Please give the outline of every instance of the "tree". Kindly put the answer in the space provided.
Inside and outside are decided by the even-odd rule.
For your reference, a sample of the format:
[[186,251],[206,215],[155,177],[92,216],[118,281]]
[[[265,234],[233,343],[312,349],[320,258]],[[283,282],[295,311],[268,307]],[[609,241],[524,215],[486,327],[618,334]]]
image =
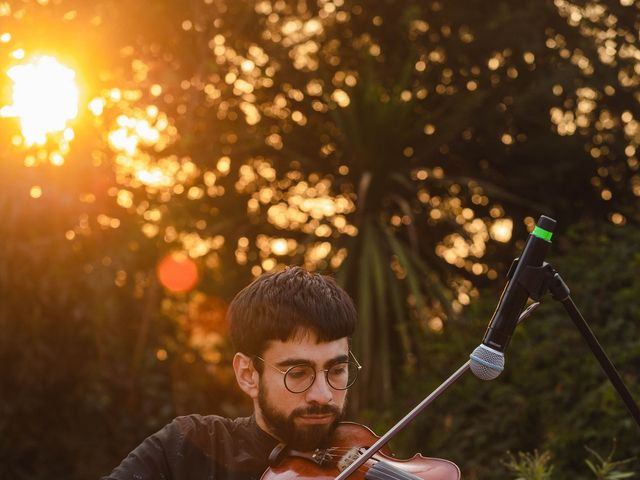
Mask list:
[[[447,338],[438,355],[455,356],[468,346],[468,337],[449,335],[466,325],[464,308],[502,273],[538,212],[557,217],[562,230],[581,218],[606,219],[618,225],[637,223],[637,81],[637,7],[628,2],[568,3],[477,2],[403,1],[235,1],[66,2],[26,2],[1,6],[11,38],[0,44],[3,68],[16,61],[11,53],[22,47],[27,54],[40,50],[46,39],[48,49],[78,69],[90,93],[62,168],[47,164],[56,139],[39,148],[12,143],[19,128],[5,118],[0,135],[5,178],[20,179],[6,194],[8,244],[21,245],[26,227],[54,256],[53,293],[80,292],[57,305],[46,304],[46,322],[39,324],[42,304],[24,304],[5,273],[6,309],[2,325],[25,343],[32,333],[19,329],[24,318],[41,326],[35,345],[43,345],[60,322],[76,336],[55,345],[71,365],[85,358],[90,366],[75,382],[82,393],[101,371],[96,388],[111,391],[113,411],[89,395],[84,412],[126,412],[117,428],[137,438],[141,428],[135,408],[148,385],[140,382],[145,374],[159,395],[171,384],[173,399],[153,397],[147,410],[155,428],[174,412],[192,408],[239,412],[234,394],[209,404],[204,394],[187,399],[184,372],[192,360],[200,367],[189,381],[201,388],[206,384],[205,368],[214,371],[219,386],[228,385],[230,373],[221,366],[227,347],[222,341],[224,302],[254,275],[292,262],[335,274],[356,299],[363,324],[354,349],[368,369],[352,407],[393,406],[391,390],[427,370],[445,368],[433,360],[433,340]],[[154,275],[157,260],[176,249],[197,262],[202,276],[197,290],[186,294],[164,291]],[[49,253],[31,258],[18,247],[5,252],[6,273],[13,263],[29,265],[31,276],[43,271]],[[82,319],[99,312],[107,319],[76,331],[64,313],[80,301]],[[69,345],[91,339],[107,357],[74,354]],[[35,360],[5,343],[6,358],[18,358],[27,371]],[[42,198],[20,203],[34,183],[42,187]],[[52,392],[65,382],[63,374],[52,381]],[[43,361],[33,386],[46,377]],[[15,284],[31,288],[28,274]],[[28,168],[18,167],[25,156]]]

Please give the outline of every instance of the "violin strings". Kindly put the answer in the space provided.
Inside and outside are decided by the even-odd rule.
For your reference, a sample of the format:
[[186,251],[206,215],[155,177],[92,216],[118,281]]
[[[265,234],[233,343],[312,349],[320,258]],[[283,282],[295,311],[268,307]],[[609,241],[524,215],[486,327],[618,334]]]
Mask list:
[[332,456],[335,455],[331,452],[344,453],[348,452],[354,449],[354,447],[330,447],[326,449],[325,448],[324,452],[327,453]]
[[[325,450],[324,449],[324,454],[328,457],[332,459],[339,458],[342,456],[342,453],[346,453],[352,450],[354,448],[342,447],[331,447]],[[376,457],[375,453],[373,457],[371,458],[376,458]]]
[[[330,447],[326,449],[325,448],[325,452],[330,452],[328,451],[337,452],[347,452],[352,450],[355,448],[359,448],[357,447]],[[363,448],[368,448],[366,447],[360,447]]]

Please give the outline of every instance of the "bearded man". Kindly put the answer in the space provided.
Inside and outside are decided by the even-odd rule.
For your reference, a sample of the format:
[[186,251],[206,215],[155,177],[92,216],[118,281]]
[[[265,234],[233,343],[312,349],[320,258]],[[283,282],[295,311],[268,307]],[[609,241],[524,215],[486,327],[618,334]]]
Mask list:
[[232,342],[236,351],[232,362],[238,385],[253,401],[253,414],[247,417],[231,419],[215,415],[191,415],[180,417],[143,441],[104,480],[257,480],[269,465],[269,455],[280,443],[299,451],[311,451],[325,444],[342,416],[346,403],[347,389],[355,382],[360,365],[349,349],[350,339],[355,329],[357,315],[352,300],[330,277],[310,273],[296,266],[280,272],[262,275],[236,295],[229,307],[228,314]]

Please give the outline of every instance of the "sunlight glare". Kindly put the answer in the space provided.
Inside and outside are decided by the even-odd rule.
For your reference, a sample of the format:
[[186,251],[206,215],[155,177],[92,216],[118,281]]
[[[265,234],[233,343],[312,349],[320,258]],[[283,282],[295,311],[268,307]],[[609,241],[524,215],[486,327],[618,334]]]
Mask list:
[[12,105],[8,105],[0,109],[0,116],[7,117],[16,117],[20,119],[22,133],[26,147],[34,144],[45,145],[47,133],[59,132],[65,130],[67,121],[75,119],[78,113],[79,90],[75,80],[76,75],[73,70],[59,63],[54,57],[48,56],[33,57],[28,63],[12,66],[6,73],[13,82]]

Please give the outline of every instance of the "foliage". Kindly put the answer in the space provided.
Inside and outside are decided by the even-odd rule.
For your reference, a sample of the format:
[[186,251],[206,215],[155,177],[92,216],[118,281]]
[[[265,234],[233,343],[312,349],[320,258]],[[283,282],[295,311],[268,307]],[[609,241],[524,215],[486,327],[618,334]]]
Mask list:
[[508,454],[508,459],[503,463],[515,477],[515,480],[551,480],[554,466],[550,464],[551,456],[549,452],[544,452],[541,454],[535,449],[533,454],[526,452],[518,452],[517,457],[510,452]]
[[[99,50],[110,39],[108,55],[86,59],[83,72],[101,111],[83,137],[84,150],[72,152],[68,161],[82,162],[87,152],[104,187],[91,193],[104,211],[88,210],[89,219],[103,225],[120,225],[121,218],[138,225],[155,251],[182,250],[197,261],[203,273],[200,292],[227,297],[251,276],[290,263],[304,263],[308,268],[334,271],[357,300],[362,320],[362,335],[356,339],[356,350],[380,380],[366,374],[357,396],[364,404],[387,405],[398,363],[406,374],[427,361],[421,354],[420,339],[455,317],[477,292],[474,286],[496,278],[494,264],[505,252],[490,239],[497,221],[527,217],[527,223],[513,222],[514,239],[525,233],[532,210],[562,215],[570,222],[587,210],[621,224],[635,218],[638,123],[626,107],[633,98],[638,79],[632,52],[637,49],[630,4],[601,4],[595,10],[567,2],[524,3],[505,0],[485,9],[484,2],[394,1],[188,1],[150,2],[64,2],[45,8],[35,4],[10,10],[13,37],[4,48],[36,49],[39,39],[55,33],[65,57],[73,57],[75,43]],[[614,36],[620,45],[620,53],[601,40],[603,35]],[[79,234],[70,241],[83,243]],[[68,21],[76,28],[61,28]]]
[[[416,385],[430,387],[449,373],[452,359],[464,357],[480,336],[486,319],[494,302],[476,300],[481,289],[495,299],[495,281],[538,212],[557,216],[563,229],[582,219],[627,224],[628,230],[583,233],[592,249],[584,259],[602,255],[602,240],[633,259],[638,217],[638,121],[632,107],[638,101],[637,14],[630,2],[496,1],[350,0],[201,0],[125,1],[45,0],[0,3],[1,24],[0,65],[4,71],[24,53],[52,53],[75,68],[95,109],[84,109],[73,126],[74,139],[61,167],[48,163],[55,139],[40,147],[21,143],[18,121],[0,118],[1,193],[3,252],[0,256],[0,390],[0,476],[12,478],[93,477],[113,466],[137,441],[176,414],[193,411],[232,414],[247,412],[227,367],[228,345],[222,341],[225,302],[253,276],[291,262],[334,274],[356,299],[362,323],[355,347],[367,369],[351,407],[386,422],[417,395]],[[519,339],[528,347],[508,360],[523,367],[489,389],[465,378],[450,410],[429,419],[443,435],[422,424],[419,433],[430,448],[449,454],[474,475],[498,452],[546,445],[572,469],[585,436],[597,445],[625,417],[589,363],[566,357],[557,340],[534,328]],[[636,278],[616,279],[627,259],[617,258],[608,265],[566,265],[568,278],[585,280],[585,312],[611,321],[598,327],[606,342],[622,336],[619,362],[624,368],[637,358],[628,319],[638,317]],[[155,267],[164,254],[178,250],[196,260],[202,277],[195,292],[168,292],[157,281]],[[539,402],[527,401],[540,384],[548,386]],[[495,229],[502,221],[509,235],[497,242]],[[576,337],[563,332],[560,336],[574,352]],[[558,358],[567,365],[546,378]],[[40,199],[28,194],[35,185],[43,189]],[[486,410],[486,405],[500,405],[500,416]],[[0,79],[3,100],[10,81]],[[561,321],[548,312],[552,327]],[[629,367],[624,378],[636,379]]]
[[[551,456],[550,452],[546,451],[541,454],[535,449],[533,453],[523,452],[518,452],[517,457],[510,452],[507,453],[507,458],[503,463],[511,473],[515,476],[514,480],[550,480],[553,476],[554,467],[551,463]],[[633,471],[621,470],[622,466],[627,464],[634,459],[618,460],[613,460],[613,456],[615,451],[615,441],[614,445],[606,458],[602,456],[597,452],[589,447],[585,447],[589,453],[591,458],[588,458],[584,461],[597,480],[617,480],[634,477],[635,473]]]
[[626,471],[619,469],[624,465],[629,463],[634,459],[617,460],[613,461],[613,457],[615,450],[615,442],[607,457],[602,457],[599,453],[592,449],[587,447],[586,448],[593,460],[589,459],[585,461],[588,467],[594,474],[597,480],[618,480],[632,477],[635,475],[633,471]]
[[[135,226],[127,225],[116,231],[96,229],[80,248],[70,249],[65,235],[80,214],[72,198],[77,192],[65,190],[47,202],[15,202],[27,179],[18,173],[4,179],[0,207],[4,219],[0,227],[3,238],[3,254],[0,259],[0,393],[0,478],[22,479],[59,478],[94,478],[109,471],[137,443],[176,415],[194,411],[215,411],[237,414],[243,399],[230,387],[230,377],[220,374],[211,376],[172,318],[162,315],[158,309],[160,286],[154,280],[155,256],[131,253],[127,246],[137,240],[142,251],[153,252]],[[117,285],[114,280],[118,271],[150,273],[133,275],[128,283]],[[168,360],[159,361],[157,351],[168,349]]]

